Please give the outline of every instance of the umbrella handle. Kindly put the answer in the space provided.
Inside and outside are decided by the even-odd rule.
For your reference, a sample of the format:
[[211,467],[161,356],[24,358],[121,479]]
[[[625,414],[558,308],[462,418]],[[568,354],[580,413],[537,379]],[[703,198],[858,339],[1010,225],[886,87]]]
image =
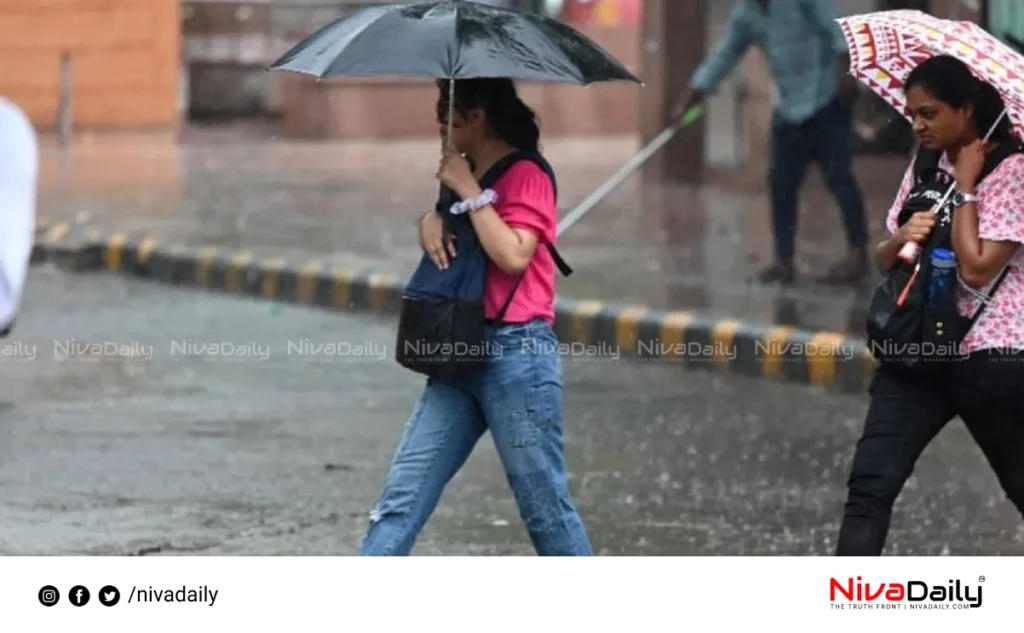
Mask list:
[[[454,145],[452,139],[453,122],[454,116],[455,90],[455,79],[453,75],[449,80],[449,100],[447,124],[447,132],[446,136],[448,147],[453,149]],[[457,24],[458,14],[458,6],[456,0],[450,0],[451,8]]]
[[1004,107],[999,117],[997,118],[988,131],[985,136],[984,141],[987,141],[996,128],[1002,120],[1003,118],[1007,116],[1007,109]]
[[455,79],[451,78],[449,81],[449,99],[447,121],[447,128],[446,139],[449,148],[454,148],[452,137],[454,113],[455,93]]

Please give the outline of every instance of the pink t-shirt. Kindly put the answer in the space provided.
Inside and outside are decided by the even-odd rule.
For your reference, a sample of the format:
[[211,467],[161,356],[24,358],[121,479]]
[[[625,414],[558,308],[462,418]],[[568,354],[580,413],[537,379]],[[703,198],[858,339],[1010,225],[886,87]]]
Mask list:
[[[1015,154],[1007,158],[980,183],[976,193],[981,198],[978,204],[979,236],[982,240],[1024,242],[1024,154]],[[1024,349],[1024,249],[1019,248],[1008,261],[1012,268],[980,317],[963,341],[963,351],[967,353],[988,349]],[[887,228],[891,234],[897,230],[898,215],[913,185],[913,161],[905,175],[895,200],[887,215]],[[974,315],[981,302],[961,285],[959,292],[959,311],[966,316]],[[953,174],[953,167],[944,153],[938,165],[948,173]]]
[[[495,207],[501,218],[511,227],[529,230],[538,236],[537,248],[504,318],[507,322],[523,322],[538,318],[554,322],[555,262],[544,243],[556,244],[558,215],[556,199],[551,179],[537,164],[529,160],[520,160],[510,167],[492,187],[498,197]],[[485,300],[485,313],[487,318],[495,318],[507,299],[519,276],[506,274],[492,262],[488,262],[487,285]]]

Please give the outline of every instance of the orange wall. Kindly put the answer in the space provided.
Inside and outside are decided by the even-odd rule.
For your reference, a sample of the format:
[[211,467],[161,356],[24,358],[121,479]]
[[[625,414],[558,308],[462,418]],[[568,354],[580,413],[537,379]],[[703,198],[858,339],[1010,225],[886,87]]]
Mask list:
[[169,128],[176,125],[178,117],[178,89],[180,58],[180,18],[179,0],[0,0],[0,91],[23,107],[41,130],[53,129],[56,125],[60,56],[63,49],[71,50],[73,66],[73,108],[75,129],[124,129]]

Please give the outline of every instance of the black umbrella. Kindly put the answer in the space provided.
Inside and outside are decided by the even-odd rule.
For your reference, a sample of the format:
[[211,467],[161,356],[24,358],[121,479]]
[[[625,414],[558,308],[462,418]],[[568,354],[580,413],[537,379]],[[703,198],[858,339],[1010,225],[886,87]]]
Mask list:
[[[333,21],[301,41],[274,63],[270,68],[321,77],[398,75],[458,79],[497,77],[528,81],[548,81],[586,85],[594,82],[621,80],[640,82],[627,68],[596,43],[564,23],[536,14],[523,13],[462,0],[441,0],[368,7]],[[453,107],[455,81],[451,81],[449,102]]]
[[462,0],[441,0],[368,7],[331,22],[297,44],[272,65],[272,69],[298,72],[318,77],[345,76],[406,75],[455,79],[501,77],[527,81],[554,81],[585,85],[593,82],[616,80],[640,81],[627,68],[596,43],[564,23],[536,14],[523,13]]

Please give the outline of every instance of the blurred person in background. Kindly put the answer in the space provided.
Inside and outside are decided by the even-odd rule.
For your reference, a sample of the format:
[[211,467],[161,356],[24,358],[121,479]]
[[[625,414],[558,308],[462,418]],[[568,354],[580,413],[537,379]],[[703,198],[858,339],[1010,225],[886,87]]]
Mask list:
[[800,190],[811,162],[818,163],[828,186],[840,207],[849,248],[848,254],[821,276],[821,281],[836,283],[858,281],[869,273],[868,245],[869,237],[862,193],[852,173],[854,143],[852,107],[859,90],[856,80],[847,72],[849,61],[847,44],[835,19],[839,17],[833,0],[737,0],[727,23],[724,36],[712,54],[700,65],[672,112],[675,119],[716,91],[722,80],[729,75],[751,46],[758,46],[765,55],[776,88],[771,134],[769,183],[775,246],[775,262],[758,275],[763,283],[789,283],[795,280],[794,260]]
[[10,333],[19,308],[34,241],[38,168],[38,149],[36,135],[32,124],[19,107],[7,99],[0,97],[0,338]]

